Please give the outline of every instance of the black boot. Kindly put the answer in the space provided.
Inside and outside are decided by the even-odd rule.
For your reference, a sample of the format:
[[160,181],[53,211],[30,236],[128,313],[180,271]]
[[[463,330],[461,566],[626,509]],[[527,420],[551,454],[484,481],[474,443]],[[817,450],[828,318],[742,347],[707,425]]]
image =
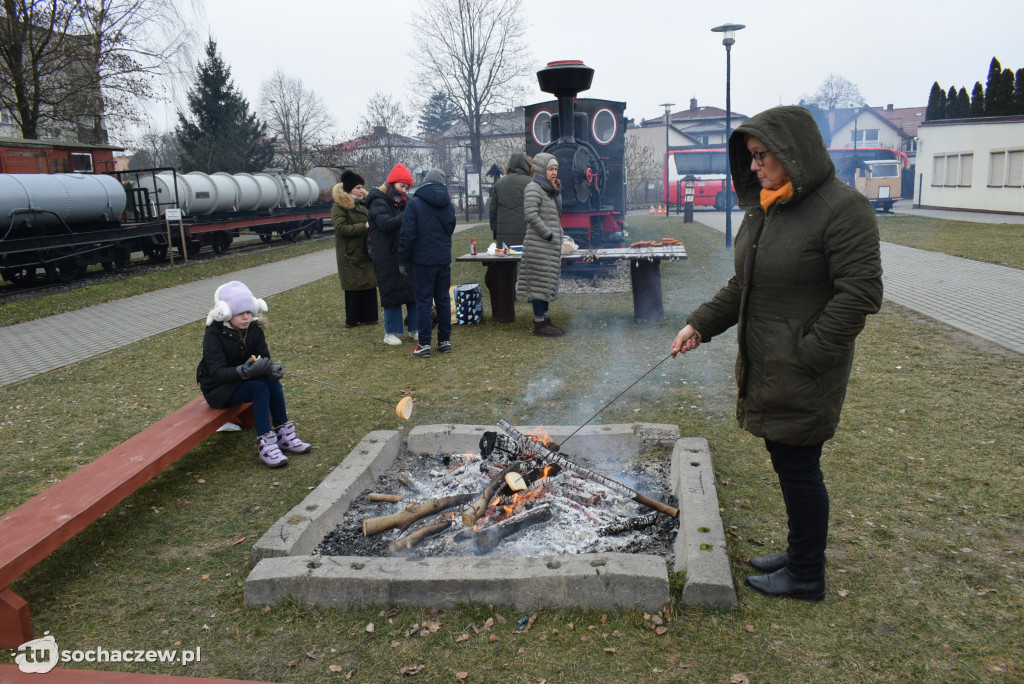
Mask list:
[[805,581],[795,579],[785,567],[770,574],[750,576],[746,578],[746,584],[758,592],[770,596],[797,599],[814,602],[823,601],[825,594],[825,580]]
[[789,558],[788,550],[777,554],[752,558],[747,561],[748,565],[759,571],[766,573],[774,572],[787,566]]

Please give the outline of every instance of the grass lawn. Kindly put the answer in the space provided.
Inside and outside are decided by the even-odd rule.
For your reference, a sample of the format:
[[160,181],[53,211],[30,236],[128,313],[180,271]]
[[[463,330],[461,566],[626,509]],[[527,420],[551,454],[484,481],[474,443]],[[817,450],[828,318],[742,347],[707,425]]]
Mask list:
[[[596,422],[654,422],[678,424],[683,435],[708,438],[739,598],[738,608],[728,612],[671,605],[665,613],[667,634],[656,634],[651,617],[638,612],[540,611],[530,631],[516,632],[521,615],[501,606],[465,606],[454,610],[378,609],[343,611],[285,603],[266,609],[247,609],[242,598],[251,544],[326,475],[370,429],[403,429],[390,406],[299,379],[286,381],[289,412],[314,450],[277,472],[257,464],[252,431],[216,434],[11,586],[30,603],[37,636],[48,630],[62,649],[201,649],[202,661],[189,666],[105,664],[111,670],[297,682],[374,682],[413,679],[422,682],[729,682],[740,673],[753,682],[1017,682],[1024,679],[1024,526],[1019,495],[1024,481],[1024,358],[887,302],[861,336],[840,432],[825,448],[824,467],[832,501],[826,599],[821,605],[770,599],[742,587],[747,557],[780,551],[786,538],[782,501],[763,444],[736,428],[732,371],[735,343],[728,333],[684,357],[667,362],[608,408]],[[412,424],[457,423],[580,424],[664,356],[685,315],[723,285],[733,267],[720,232],[672,218],[631,218],[631,240],[673,236],[687,244],[688,261],[662,264],[667,321],[635,325],[630,294],[561,296],[551,307],[552,320],[569,330],[561,339],[534,338],[527,304],[518,302],[516,324],[455,327],[454,354],[414,360],[409,346],[383,346],[381,327],[343,329],[343,297],[333,276],[270,298],[266,332],[272,351],[286,369],[394,401],[408,391],[418,400]],[[198,395],[193,374],[200,355],[201,321],[0,391],[0,512],[6,512]],[[453,264],[453,283],[483,282],[480,265]],[[490,231],[481,227],[456,235],[455,253],[467,252],[470,236],[487,245]]]

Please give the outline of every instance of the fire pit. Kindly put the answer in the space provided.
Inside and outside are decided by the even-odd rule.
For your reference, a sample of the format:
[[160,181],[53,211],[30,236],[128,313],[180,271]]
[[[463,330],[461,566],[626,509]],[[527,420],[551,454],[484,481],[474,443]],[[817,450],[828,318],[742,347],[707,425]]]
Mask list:
[[[263,605],[288,598],[316,605],[346,607],[388,604],[449,607],[462,603],[509,604],[524,610],[548,606],[660,609],[668,599],[668,569],[685,571],[683,602],[730,608],[736,603],[706,440],[679,438],[677,426],[642,424],[590,426],[576,433],[561,452],[526,445],[531,454],[480,458],[482,436],[499,434],[499,450],[522,450],[524,428],[456,425],[420,426],[410,431],[405,451],[423,471],[399,470],[414,481],[401,488],[409,499],[427,502],[458,496],[446,512],[418,523],[421,529],[441,527],[402,547],[397,531],[390,531],[379,540],[354,538],[350,517],[390,528],[410,523],[403,504],[366,504],[368,494],[381,488],[383,476],[405,465],[400,432],[371,432],[302,503],[280,519],[258,542],[252,554],[257,563],[246,582],[245,593],[248,605]],[[671,450],[669,487],[680,502],[679,521],[671,518],[672,506],[660,506],[670,514],[653,512],[652,499],[606,474],[625,472],[652,449]],[[522,528],[595,500],[609,501],[598,513],[581,513],[593,518],[598,544],[537,543],[551,534]],[[504,511],[488,504],[517,497],[509,482],[537,495],[529,505]],[[452,484],[453,476],[436,467],[446,461],[453,471],[476,471],[476,484]],[[495,482],[479,512],[473,508],[474,490]],[[477,532],[463,523],[472,512],[505,520],[487,519]],[[547,431],[556,443],[574,431],[572,427],[548,427]],[[430,479],[446,482],[456,493],[424,489]],[[540,470],[553,464],[562,471],[545,483]],[[656,488],[655,479],[639,477],[630,482]],[[334,542],[348,555],[328,555]],[[642,530],[619,534],[615,524]],[[347,546],[339,531],[349,529]],[[659,547],[658,536],[668,540]]]

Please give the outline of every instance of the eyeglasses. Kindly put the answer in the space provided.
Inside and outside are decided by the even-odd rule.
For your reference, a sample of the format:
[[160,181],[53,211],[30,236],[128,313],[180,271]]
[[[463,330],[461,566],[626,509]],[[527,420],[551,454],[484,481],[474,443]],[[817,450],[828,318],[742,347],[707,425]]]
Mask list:
[[753,161],[757,163],[759,167],[764,167],[764,160],[770,153],[769,151],[765,150],[758,152],[753,152],[751,153]]

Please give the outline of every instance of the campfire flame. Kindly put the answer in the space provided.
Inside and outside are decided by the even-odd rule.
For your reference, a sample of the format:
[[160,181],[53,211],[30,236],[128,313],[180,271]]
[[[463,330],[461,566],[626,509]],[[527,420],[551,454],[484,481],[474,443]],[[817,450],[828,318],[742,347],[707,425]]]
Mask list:
[[554,441],[542,426],[539,426],[534,429],[533,433],[527,435],[532,440],[539,443],[547,449]]
[[544,466],[541,475],[525,490],[513,494],[510,500],[496,495],[488,504],[486,513],[477,522],[472,529],[476,531],[493,522],[500,522],[523,510],[528,502],[545,497],[550,492],[546,487],[546,481],[551,473],[555,466],[549,464]]

